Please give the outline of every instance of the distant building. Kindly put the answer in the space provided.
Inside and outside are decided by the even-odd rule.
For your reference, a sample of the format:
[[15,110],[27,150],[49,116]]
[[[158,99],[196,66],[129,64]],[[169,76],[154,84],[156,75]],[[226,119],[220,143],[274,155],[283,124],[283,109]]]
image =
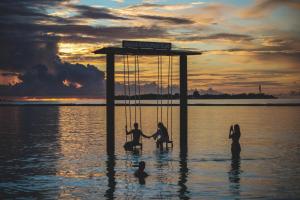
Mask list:
[[199,91],[196,89],[195,89],[193,93],[193,97],[199,97],[200,95]]
[[263,93],[262,92],[262,88],[260,83],[259,85],[259,94]]

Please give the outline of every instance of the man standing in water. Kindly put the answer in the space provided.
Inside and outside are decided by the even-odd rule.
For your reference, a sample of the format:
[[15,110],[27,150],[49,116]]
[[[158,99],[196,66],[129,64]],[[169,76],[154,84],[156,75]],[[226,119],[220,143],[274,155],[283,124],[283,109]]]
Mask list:
[[239,142],[240,136],[241,138],[240,126],[237,124],[236,124],[233,126],[231,125],[229,133],[229,139],[233,139],[232,140],[231,148],[232,158],[238,158],[240,157],[241,147]]

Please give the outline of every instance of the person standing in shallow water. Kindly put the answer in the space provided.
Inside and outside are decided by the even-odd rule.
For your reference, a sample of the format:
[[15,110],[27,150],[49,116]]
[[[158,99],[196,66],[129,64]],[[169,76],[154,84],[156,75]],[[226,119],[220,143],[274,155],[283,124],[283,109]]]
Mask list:
[[229,133],[229,139],[233,139],[232,140],[231,148],[232,158],[238,158],[240,157],[241,147],[239,142],[240,136],[241,138],[240,126],[237,124],[236,124],[233,126],[231,125]]

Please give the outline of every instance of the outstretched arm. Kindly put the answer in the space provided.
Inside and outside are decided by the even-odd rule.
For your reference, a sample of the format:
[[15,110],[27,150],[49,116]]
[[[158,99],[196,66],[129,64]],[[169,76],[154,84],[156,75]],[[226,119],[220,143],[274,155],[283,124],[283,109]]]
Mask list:
[[233,134],[233,126],[231,125],[229,132],[229,139],[231,139]]
[[125,126],[126,135],[128,135],[132,133],[132,130],[128,131],[127,128],[127,126]]
[[159,130],[152,135],[149,137],[153,137],[155,140],[157,138],[159,134]]
[[153,136],[149,136],[145,135],[141,130],[141,135],[146,138],[151,138]]

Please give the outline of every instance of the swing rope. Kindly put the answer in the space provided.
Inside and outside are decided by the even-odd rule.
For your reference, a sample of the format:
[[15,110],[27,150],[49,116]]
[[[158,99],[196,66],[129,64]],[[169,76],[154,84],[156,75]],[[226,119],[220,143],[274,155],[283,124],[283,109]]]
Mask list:
[[161,120],[159,121],[163,122],[163,104],[162,106],[163,102],[163,86],[162,71],[162,58],[160,55],[160,98],[161,96],[160,100],[161,116],[160,114]]
[[131,116],[131,96],[130,81],[130,77],[129,64],[129,60],[128,55],[126,55],[127,67],[127,81],[128,85],[127,83],[128,89],[128,96],[129,112],[129,117],[130,129],[132,128],[131,121],[132,117]]
[[[123,78],[124,78],[123,82],[124,88],[122,89],[124,89],[125,105],[124,107],[125,111],[125,118],[126,128],[128,124],[127,113],[127,91],[126,86],[127,88],[126,79],[126,64],[125,55],[123,55]],[[127,133],[126,135],[126,143],[127,141]]]
[[136,55],[137,59],[137,74],[138,90],[138,95],[139,99],[138,97],[139,109],[139,117],[140,129],[142,129],[142,114],[141,110],[142,112],[141,107],[141,92],[140,77],[140,72],[139,57],[137,56]]
[[167,98],[168,96],[167,101],[167,130],[169,127],[169,104],[170,100],[169,102],[170,96],[170,57],[169,55],[168,65],[167,80]]
[[[171,137],[171,142],[173,139],[172,133],[173,127],[173,57],[171,56],[169,56],[168,69],[168,80],[167,87],[168,92],[167,107],[167,129],[169,130]],[[169,116],[169,109],[170,111],[170,119]],[[169,120],[170,122],[170,130],[169,127]],[[170,105],[170,110],[169,108]]]
[[171,106],[171,117],[170,121],[171,119],[170,126],[171,126],[170,129],[171,141],[173,141],[173,56],[171,56],[170,69],[170,85],[172,86],[170,86]]
[[[139,112],[139,120],[140,128],[142,131],[142,117],[141,102],[141,92],[140,77],[140,71],[139,58],[140,57],[136,56],[137,70],[137,76],[138,92],[138,96]],[[142,138],[143,137],[140,137],[140,141],[141,145],[143,141]]]
[[160,84],[159,83],[160,78],[159,80],[160,68],[160,58],[158,55],[157,59],[158,57],[157,68],[157,75],[158,73],[157,80],[157,104],[156,115],[157,113],[156,120],[156,125],[158,124],[159,118],[159,90],[160,92],[159,87]]
[[[132,116],[131,112],[132,114],[131,101],[131,97],[130,82],[130,78],[129,63],[129,57],[130,56],[126,55],[127,69],[127,77],[128,85],[127,83],[128,89],[128,95],[129,111],[129,116],[130,130],[132,130]],[[131,141],[133,137],[131,133]]]
[[137,84],[137,72],[136,74],[137,70],[137,58],[135,55],[134,60],[134,64],[135,62],[134,67],[134,120],[135,124],[137,121],[136,117],[137,119],[137,86],[136,88]]

